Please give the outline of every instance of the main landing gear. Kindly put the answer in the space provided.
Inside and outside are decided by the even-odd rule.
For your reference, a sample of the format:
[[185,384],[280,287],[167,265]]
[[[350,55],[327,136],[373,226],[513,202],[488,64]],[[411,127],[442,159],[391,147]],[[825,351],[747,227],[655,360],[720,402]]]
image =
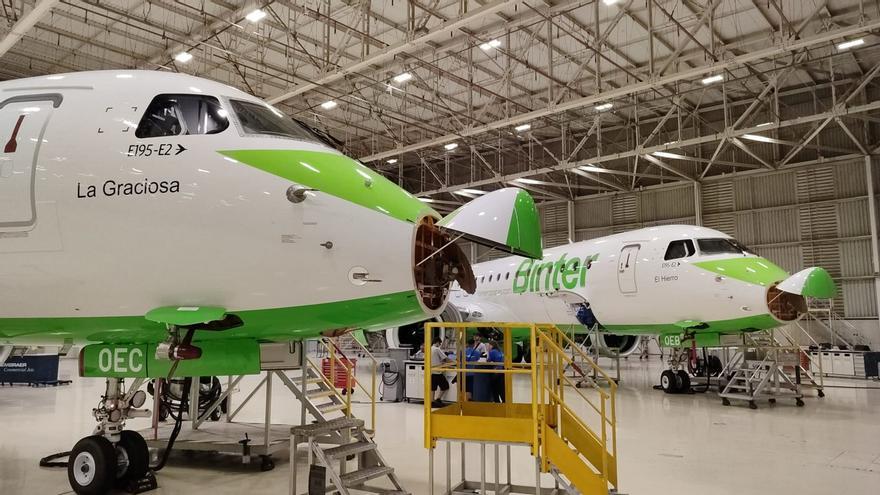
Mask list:
[[146,401],[146,394],[139,389],[144,380],[136,379],[126,394],[122,378],[107,378],[106,383],[106,391],[97,408],[93,409],[93,414],[99,423],[92,435],[78,441],[70,453],[67,467],[69,482],[74,492],[80,495],[102,495],[108,493],[113,488],[127,488],[133,485],[148,486],[153,478],[149,468],[150,457],[146,442],[141,435],[133,431],[123,430],[126,418],[149,416],[149,411],[137,409]]

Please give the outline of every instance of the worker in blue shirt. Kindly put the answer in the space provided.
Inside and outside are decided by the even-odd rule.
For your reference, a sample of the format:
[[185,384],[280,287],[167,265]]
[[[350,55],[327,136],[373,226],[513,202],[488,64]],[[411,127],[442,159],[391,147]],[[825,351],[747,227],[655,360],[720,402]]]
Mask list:
[[[467,363],[478,362],[481,357],[481,353],[478,346],[479,342],[472,338],[468,340],[467,348],[465,350],[465,359]],[[474,389],[474,379],[475,373],[466,373],[466,388],[467,400],[472,400]],[[465,368],[472,369],[476,367],[472,364],[467,364]]]
[[[505,377],[503,373],[494,373],[491,375],[490,390],[490,402],[505,403]],[[498,342],[491,340],[487,344],[487,362],[500,363],[492,368],[502,370],[504,369],[504,356],[502,351],[500,350]]]

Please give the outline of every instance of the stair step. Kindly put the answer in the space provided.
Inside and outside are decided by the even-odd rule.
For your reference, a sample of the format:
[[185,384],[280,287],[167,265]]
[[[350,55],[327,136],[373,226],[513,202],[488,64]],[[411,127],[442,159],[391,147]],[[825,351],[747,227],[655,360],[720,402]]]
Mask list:
[[315,436],[333,432],[345,429],[362,428],[364,424],[363,419],[343,417],[334,419],[328,421],[298,426],[291,428],[291,433],[303,436]]
[[310,390],[306,392],[306,397],[310,399],[324,398],[336,395],[335,391],[331,390],[315,389],[317,390]]
[[370,442],[356,442],[338,446],[324,451],[325,455],[331,458],[337,458],[344,457],[378,449],[377,448],[377,444]]
[[323,404],[317,405],[316,408],[323,413],[333,412],[345,409],[347,405],[339,403],[330,402]]
[[341,477],[341,481],[345,487],[351,487],[360,485],[373,479],[392,474],[395,470],[391,467],[385,466],[375,466],[344,474]]

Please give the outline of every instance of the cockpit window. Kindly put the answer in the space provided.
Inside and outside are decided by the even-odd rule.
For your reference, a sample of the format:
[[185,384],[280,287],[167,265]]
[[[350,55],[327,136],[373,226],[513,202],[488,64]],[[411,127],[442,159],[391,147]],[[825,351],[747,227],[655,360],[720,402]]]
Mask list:
[[699,239],[697,242],[702,255],[731,254],[751,254],[750,250],[735,240],[734,239],[718,238],[712,239]]
[[671,242],[668,247],[663,260],[672,260],[691,256],[696,253],[692,239],[686,239],[684,240],[679,240]]
[[309,131],[281,112],[267,105],[239,100],[230,100],[231,106],[245,134],[267,135],[284,137],[314,142],[318,139]]
[[215,97],[196,95],[184,95],[166,94],[155,97],[148,107],[137,128],[135,135],[139,138],[148,138],[187,135],[215,134],[224,131],[228,126],[227,114]]

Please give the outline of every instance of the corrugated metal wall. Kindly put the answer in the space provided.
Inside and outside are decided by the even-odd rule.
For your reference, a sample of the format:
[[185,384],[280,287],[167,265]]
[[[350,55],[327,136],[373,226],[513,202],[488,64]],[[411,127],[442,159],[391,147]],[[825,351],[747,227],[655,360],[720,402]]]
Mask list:
[[[848,318],[877,317],[877,311],[873,280],[869,214],[864,162],[860,160],[745,176],[707,180],[702,186],[700,201],[704,225],[734,236],[764,256],[791,272],[810,266],[822,266],[828,270],[842,289],[834,302],[836,310]],[[574,241],[585,240],[646,226],[678,223],[695,224],[694,187],[688,184],[668,187],[582,199],[574,203]],[[568,242],[567,206],[564,202],[540,205],[545,248]]]

